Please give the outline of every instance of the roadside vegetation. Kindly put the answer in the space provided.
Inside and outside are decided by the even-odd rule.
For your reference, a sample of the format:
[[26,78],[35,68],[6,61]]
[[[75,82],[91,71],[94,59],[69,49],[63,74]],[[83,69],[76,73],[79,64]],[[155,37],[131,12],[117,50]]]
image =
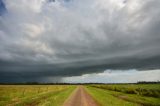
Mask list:
[[135,94],[143,96],[154,97],[160,98],[160,84],[125,84],[121,85],[115,84],[116,85],[112,84],[114,85],[93,85],[93,87],[102,88],[100,89],[105,89],[113,91],[121,92],[129,94]]
[[56,104],[53,106],[58,106],[62,105],[65,100],[73,90],[74,90],[75,86],[61,85],[1,85],[0,88],[0,106],[26,106],[30,105],[31,106],[38,106],[38,105],[42,106],[43,103],[43,106],[48,106],[48,104],[52,103]]
[[[87,89],[90,94],[99,102],[103,105],[101,106],[116,106],[114,105],[123,106],[160,106],[160,84],[112,84],[110,85],[93,85],[87,86]],[[123,101],[125,102],[122,102]]]
[[133,103],[126,101],[120,99],[113,96],[107,91],[105,90],[92,87],[87,87],[86,89],[89,94],[102,106],[139,106],[137,105],[134,103]]

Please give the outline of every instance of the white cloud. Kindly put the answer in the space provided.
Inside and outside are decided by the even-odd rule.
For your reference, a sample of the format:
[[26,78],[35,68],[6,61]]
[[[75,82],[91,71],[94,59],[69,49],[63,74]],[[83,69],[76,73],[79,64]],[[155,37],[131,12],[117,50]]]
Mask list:
[[9,1],[11,0],[5,0],[6,5],[8,10],[14,12],[25,12],[23,11],[28,12],[33,12],[37,13],[41,12],[41,10],[42,6],[45,1],[46,0],[15,0]]
[[[157,1],[153,0],[149,0],[145,2],[138,0],[128,0],[124,2],[124,0],[82,0],[78,1],[76,0],[72,0],[68,2],[61,0],[56,0],[56,2],[49,2],[46,0],[6,0],[5,2],[8,13],[5,17],[0,20],[3,24],[0,30],[8,36],[5,40],[4,38],[2,42],[8,42],[7,39],[9,38],[11,44],[9,44],[5,47],[9,49],[12,44],[13,49],[17,49],[17,42],[24,43],[20,41],[26,40],[30,40],[31,44],[36,47],[33,42],[39,42],[49,47],[47,48],[53,49],[50,51],[55,51],[51,58],[53,57],[52,63],[56,62],[54,58],[59,58],[59,62],[66,62],[83,60],[97,58],[106,58],[106,59],[117,56],[119,57],[124,56],[131,56],[140,55],[144,51],[152,51],[149,49],[157,46],[156,41],[153,41],[152,45],[148,46],[146,45],[150,44],[145,42],[152,42],[150,34],[146,34],[153,27],[149,27],[153,22],[157,20],[159,23],[159,19],[152,20],[154,16],[157,17],[160,12],[158,7],[157,12],[151,13],[152,8],[156,8]],[[64,57],[67,58],[68,56],[72,57],[73,53],[75,55],[84,55],[84,58],[76,58],[74,57],[66,60]],[[156,5],[154,7],[146,7],[149,5],[148,2]],[[148,11],[151,14],[146,14],[144,8],[149,8]],[[9,52],[12,56],[12,51],[1,50],[1,52]],[[146,52],[148,57],[150,57],[150,52]],[[32,51],[32,47],[27,49],[28,51]],[[154,35],[155,39],[160,37]],[[61,55],[62,57],[57,57],[57,55]],[[88,55],[87,59],[85,54],[89,54]],[[33,60],[37,57],[33,56]],[[151,25],[154,27],[155,24]],[[23,54],[17,54],[20,55],[25,55]]]
[[24,31],[26,32],[23,32],[27,35],[25,36],[30,35],[28,36],[32,38],[36,38],[41,35],[42,35],[42,34],[44,31],[45,30],[43,26],[42,25],[28,24],[29,23],[22,25],[24,27]]

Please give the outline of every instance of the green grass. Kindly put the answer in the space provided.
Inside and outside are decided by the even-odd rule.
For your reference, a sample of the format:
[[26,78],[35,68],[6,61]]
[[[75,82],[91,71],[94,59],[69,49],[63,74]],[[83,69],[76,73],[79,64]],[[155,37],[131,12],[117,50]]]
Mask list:
[[[115,98],[119,100],[126,101],[134,104],[127,104],[127,106],[131,106],[130,105],[134,106],[138,105],[149,106],[160,106],[160,99],[158,94],[157,94],[158,96],[145,95],[143,94],[146,90],[146,92],[156,93],[159,89],[159,84],[149,84],[133,85],[128,84],[126,85],[91,85],[87,87],[89,92],[91,93],[93,97],[103,105],[112,103],[113,104],[112,102],[105,102],[108,101],[114,101],[110,99],[112,99]],[[135,93],[134,93],[137,88],[142,89],[144,90],[139,91]],[[117,104],[120,106],[124,106],[123,103],[121,104]],[[115,103],[119,103],[117,102],[119,101],[115,100],[114,99]],[[105,99],[108,98],[109,98],[109,100]]]
[[91,87],[88,87],[86,88],[88,92],[97,102],[103,106],[140,106],[135,103],[130,102],[122,100],[113,96],[105,90]]
[[71,87],[71,88],[66,90],[62,92],[59,92],[46,99],[37,106],[62,106],[62,105],[64,102],[69,96],[75,88],[76,87]]
[[[6,86],[2,85],[0,87],[0,106],[8,106],[6,105],[15,106],[21,106],[32,105],[36,105],[41,104],[42,101],[44,104],[44,100],[47,100],[47,98],[53,98],[58,95],[64,94],[64,99],[68,96],[67,93],[68,95],[73,88],[74,90],[74,86],[60,85],[4,85]],[[58,103],[58,102],[56,99],[57,105]],[[62,102],[63,101],[58,101],[60,102]]]
[[98,88],[100,88],[105,89],[113,91],[122,92],[128,94],[135,94],[143,96],[154,97],[160,98],[160,84],[113,84],[111,85],[91,85]]

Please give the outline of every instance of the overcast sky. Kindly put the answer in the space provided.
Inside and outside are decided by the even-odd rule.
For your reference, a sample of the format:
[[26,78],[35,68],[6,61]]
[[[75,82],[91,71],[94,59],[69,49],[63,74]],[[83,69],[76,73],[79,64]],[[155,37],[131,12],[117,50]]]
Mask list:
[[[160,0],[0,0],[0,82],[31,82],[35,81],[44,82],[70,82],[74,80],[76,82],[123,82],[135,82],[139,80],[152,81],[160,80]],[[102,74],[106,78],[100,79]],[[115,77],[111,77],[114,73]],[[132,76],[132,80],[128,79]],[[136,78],[140,76],[140,80]],[[127,74],[124,78],[123,76]]]

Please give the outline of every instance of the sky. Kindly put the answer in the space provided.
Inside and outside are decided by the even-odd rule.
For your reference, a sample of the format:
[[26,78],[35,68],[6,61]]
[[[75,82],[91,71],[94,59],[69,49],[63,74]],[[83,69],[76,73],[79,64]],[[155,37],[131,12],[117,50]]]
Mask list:
[[160,6],[160,0],[0,0],[0,82],[74,82],[72,83],[81,82],[100,82],[107,83],[147,81],[156,81],[160,80]]

